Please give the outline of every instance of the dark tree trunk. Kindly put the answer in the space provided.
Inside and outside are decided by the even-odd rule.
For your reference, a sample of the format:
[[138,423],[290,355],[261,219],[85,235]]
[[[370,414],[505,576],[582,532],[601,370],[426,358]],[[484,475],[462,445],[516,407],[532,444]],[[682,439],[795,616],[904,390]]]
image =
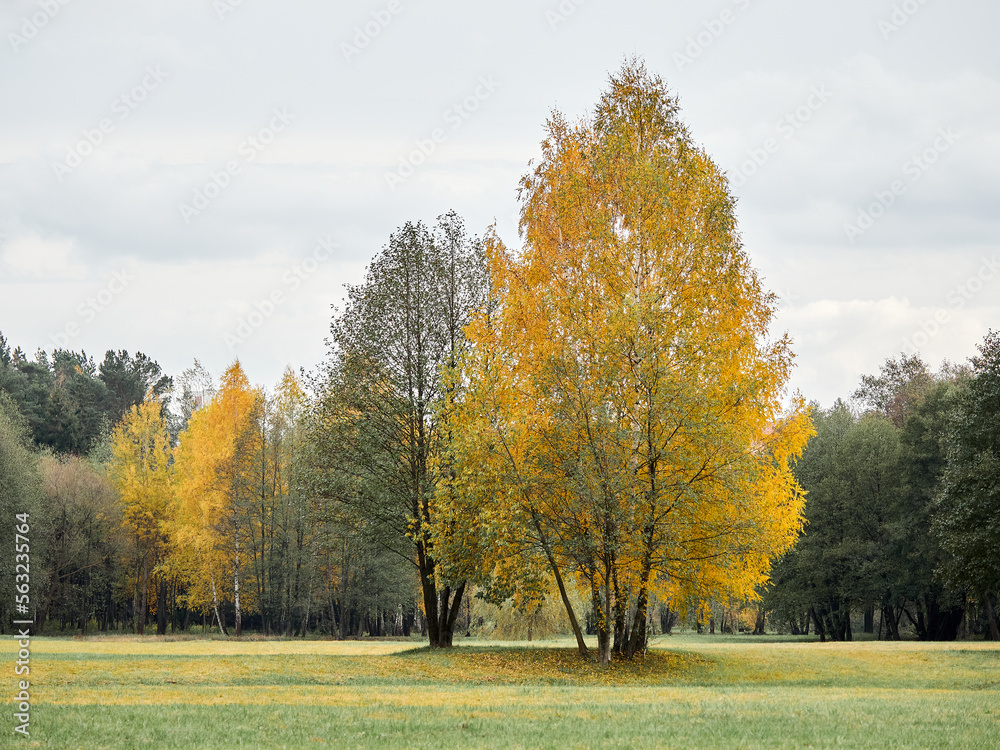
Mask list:
[[821,643],[826,643],[826,631],[822,620],[816,612],[815,607],[810,608],[810,613],[813,619],[816,631],[820,637]]
[[638,654],[644,654],[646,650],[648,637],[647,631],[648,613],[648,593],[646,582],[643,582],[640,587],[635,613],[632,623],[630,636],[625,654],[627,658],[631,658]]
[[995,641],[1000,641],[1000,625],[998,625],[997,617],[994,602],[994,597],[987,595],[984,598],[991,639]]
[[148,570],[148,562],[144,556],[142,571],[142,579],[140,597],[138,605],[138,612],[136,612],[136,629],[138,635],[144,635],[145,623],[147,608]]
[[438,648],[452,648],[454,630],[466,584],[463,581],[455,591],[454,596],[450,603],[451,591],[447,585],[441,593],[441,599],[439,611],[440,622],[438,628]]
[[167,627],[168,605],[168,583],[165,578],[161,575],[158,582],[157,599],[157,635],[165,635]]
[[669,634],[677,620],[677,614],[671,609],[669,605],[663,604],[660,613],[661,632],[664,634]]
[[428,636],[429,644],[432,649],[439,647],[439,627],[438,604],[438,596],[433,578],[428,574],[422,565],[420,571],[422,593],[424,602],[424,610],[426,626],[426,635]]
[[621,655],[624,654],[625,646],[628,637],[626,625],[627,610],[627,601],[628,597],[623,595],[619,588],[617,576],[617,572],[613,570],[613,586],[615,599],[614,606],[614,630],[613,653]]
[[610,665],[611,651],[611,639],[610,618],[607,608],[607,601],[610,597],[609,587],[605,587],[606,591],[605,601],[602,602],[601,592],[595,574],[591,579],[592,603],[598,644],[598,662],[603,665]]

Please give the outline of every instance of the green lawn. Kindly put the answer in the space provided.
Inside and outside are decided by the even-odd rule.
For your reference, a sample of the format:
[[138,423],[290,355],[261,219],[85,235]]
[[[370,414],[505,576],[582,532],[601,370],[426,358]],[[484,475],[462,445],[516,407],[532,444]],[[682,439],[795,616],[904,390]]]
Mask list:
[[[3,747],[164,748],[305,747],[471,747],[880,748],[1000,748],[1000,643],[931,644],[870,642],[835,644],[691,635],[659,639],[645,661],[604,669],[578,658],[568,641],[516,644],[470,641],[448,653],[431,653],[414,642],[251,641],[135,639],[32,639],[31,663],[32,703],[30,740],[13,734],[13,702],[4,703]],[[15,642],[0,641],[0,659],[10,664],[6,698],[14,684]]]

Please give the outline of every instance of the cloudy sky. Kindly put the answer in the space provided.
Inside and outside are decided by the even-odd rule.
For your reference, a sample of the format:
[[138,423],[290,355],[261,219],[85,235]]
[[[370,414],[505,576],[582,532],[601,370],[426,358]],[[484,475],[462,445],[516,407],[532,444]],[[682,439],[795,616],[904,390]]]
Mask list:
[[1000,7],[994,0],[845,0],[835,3],[771,0],[633,2],[620,0],[323,2],[319,0],[3,0],[0,20],[0,332],[28,352],[60,346],[102,357],[106,348],[142,350],[177,375],[197,357],[216,375],[238,356],[254,382],[273,385],[286,364],[311,368],[322,359],[331,310],[397,226],[455,209],[476,234],[495,220],[503,239],[516,244],[517,180],[538,152],[544,121],[554,107],[574,118],[588,112],[625,56],[638,55],[680,96],[683,119],[733,181],[746,250],[782,304],[774,332],[789,331],[799,358],[792,386],[827,406],[890,356],[918,351],[933,365],[967,359],[990,327],[1000,327],[1000,59],[995,49]]

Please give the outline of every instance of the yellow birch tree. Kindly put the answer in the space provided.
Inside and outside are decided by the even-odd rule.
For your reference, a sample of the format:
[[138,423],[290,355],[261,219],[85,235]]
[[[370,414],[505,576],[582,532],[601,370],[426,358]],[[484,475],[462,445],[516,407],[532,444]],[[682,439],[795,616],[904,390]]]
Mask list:
[[143,635],[150,597],[149,593],[151,581],[156,587],[156,602],[158,617],[158,634],[165,634],[167,578],[163,566],[170,547],[169,528],[173,518],[171,452],[169,435],[160,400],[148,394],[146,400],[131,407],[113,431],[111,446],[112,457],[110,474],[119,493],[123,511],[123,523],[134,543],[136,552],[136,569],[134,611],[137,632]]
[[774,557],[792,545],[802,524],[802,497],[788,467],[812,432],[801,398],[787,411],[782,404],[793,357],[788,336],[767,337],[776,306],[742,247],[726,177],[692,141],[662,80],[633,60],[613,76],[591,119],[570,125],[558,112],[549,119],[541,162],[521,182],[523,250],[513,253],[494,235],[487,239],[492,301],[466,330],[470,342],[459,378],[466,385],[462,399],[448,405],[459,490],[439,496],[454,518],[477,518],[472,531],[443,535],[438,544],[450,560],[478,560],[484,576],[515,586],[546,568],[558,585],[582,652],[586,649],[566,592],[567,577],[588,592],[598,625],[599,659],[608,664],[613,650],[627,657],[645,650],[650,593],[695,602],[722,595],[753,598]]
[[[220,603],[232,602],[235,613],[235,635],[241,635],[243,612],[255,603],[245,597],[255,587],[247,585],[245,570],[247,540],[250,533],[247,509],[252,500],[257,458],[260,454],[260,435],[256,427],[263,399],[259,390],[252,388],[240,364],[236,362],[228,368],[222,377],[219,390],[210,403],[192,415],[186,430],[180,434],[176,461],[179,520],[178,537],[184,547],[187,574],[192,588],[188,595],[188,604],[205,608],[210,603],[221,632],[227,632],[220,610]],[[233,581],[231,587],[222,584],[227,580]]]

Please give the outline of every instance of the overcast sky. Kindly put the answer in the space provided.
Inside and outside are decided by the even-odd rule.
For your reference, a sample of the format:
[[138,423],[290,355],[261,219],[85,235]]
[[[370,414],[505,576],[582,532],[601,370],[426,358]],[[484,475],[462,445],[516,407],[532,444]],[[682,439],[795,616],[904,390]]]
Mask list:
[[573,118],[588,113],[626,56],[637,55],[679,95],[684,122],[733,181],[746,251],[782,304],[773,333],[790,332],[798,358],[792,387],[828,406],[889,357],[918,350],[931,365],[968,359],[990,327],[1000,327],[1000,72],[996,38],[1000,7],[994,0],[746,0],[639,2],[598,0],[322,2],[318,0],[3,0],[0,20],[0,332],[26,350],[83,349],[100,361],[106,348],[142,350],[176,376],[197,357],[216,376],[238,356],[252,381],[271,386],[286,366],[313,368],[323,357],[331,310],[395,229],[408,220],[428,221],[453,208],[477,235],[495,220],[502,238],[516,245],[517,181],[538,154],[543,125],[553,107]]

